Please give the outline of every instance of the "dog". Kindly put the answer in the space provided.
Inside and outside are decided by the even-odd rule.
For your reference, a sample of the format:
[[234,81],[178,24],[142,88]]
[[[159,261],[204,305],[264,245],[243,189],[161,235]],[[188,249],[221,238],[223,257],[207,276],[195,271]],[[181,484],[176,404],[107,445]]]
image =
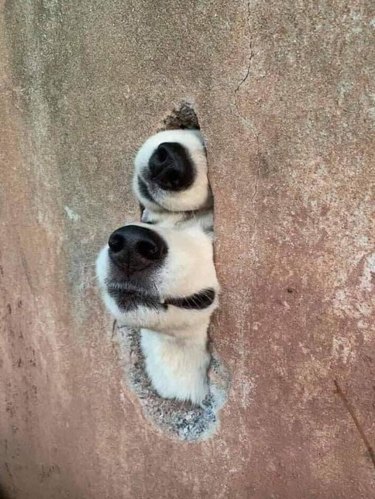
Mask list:
[[199,130],[182,129],[184,130],[169,130],[157,133],[148,139],[139,150],[135,158],[135,172],[133,178],[133,190],[143,209],[142,221],[153,224],[163,223],[175,227],[188,224],[193,225],[199,222],[206,232],[213,232],[213,198],[207,175],[207,164],[206,151],[202,135]]
[[141,222],[129,224],[114,231],[109,238],[108,244],[100,251],[96,266],[98,280],[106,307],[120,323],[132,328],[140,329],[142,350],[145,358],[146,371],[154,389],[161,397],[201,404],[209,392],[207,374],[210,358],[207,348],[207,331],[211,315],[218,305],[219,286],[213,261],[212,196],[207,176],[207,164],[204,144],[201,134],[194,130],[171,130],[156,134],[146,141],[136,155],[133,187],[138,200],[144,208]]

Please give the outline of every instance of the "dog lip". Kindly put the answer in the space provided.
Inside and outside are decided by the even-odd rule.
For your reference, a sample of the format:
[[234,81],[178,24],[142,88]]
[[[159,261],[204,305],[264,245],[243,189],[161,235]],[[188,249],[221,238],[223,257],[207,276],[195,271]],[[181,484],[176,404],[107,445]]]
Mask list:
[[135,288],[130,288],[127,286],[123,286],[111,283],[107,285],[107,291],[111,297],[115,300],[119,308],[125,310],[129,311],[135,309],[139,306],[144,306],[150,308],[158,309],[164,306],[158,295],[153,295],[148,292]]
[[214,303],[216,296],[215,290],[211,288],[207,288],[191,295],[183,297],[168,297],[164,302],[166,306],[171,305],[175,306],[179,308],[194,310],[201,310],[205,309],[209,307]]
[[144,198],[150,202],[154,203],[156,205],[160,208],[163,208],[155,198],[155,195],[153,191],[158,189],[157,186],[154,186],[149,175],[147,175],[147,170],[137,175],[137,179],[139,191]]
[[137,286],[132,283],[128,281],[117,281],[113,279],[108,279],[104,282],[108,291],[117,291],[125,293],[132,293],[134,294],[154,296],[145,289],[143,287]]

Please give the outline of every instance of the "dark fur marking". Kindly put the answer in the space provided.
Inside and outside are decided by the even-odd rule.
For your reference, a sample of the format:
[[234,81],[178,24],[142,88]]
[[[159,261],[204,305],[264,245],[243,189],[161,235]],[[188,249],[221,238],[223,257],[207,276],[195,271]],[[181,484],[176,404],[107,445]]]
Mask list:
[[199,292],[187,297],[181,298],[170,298],[165,301],[165,305],[172,305],[181,308],[197,310],[201,310],[209,307],[214,302],[215,298],[215,291],[211,288]]
[[168,310],[168,305],[172,305],[181,308],[193,310],[202,310],[212,305],[216,296],[214,289],[210,288],[186,297],[178,298],[169,298],[162,304],[157,296],[147,295],[141,292],[109,287],[108,292],[111,297],[115,299],[117,305],[121,310],[130,311],[135,310],[138,306],[143,306],[157,310]]
[[138,176],[137,179],[138,183],[139,191],[142,196],[149,201],[154,202],[152,203],[158,204],[153,197],[150,192],[146,183],[142,180],[140,176]]
[[166,308],[160,301],[156,296],[150,296],[142,294],[142,293],[113,288],[109,288],[108,291],[109,295],[115,300],[117,305],[121,310],[126,311],[130,311],[134,310],[140,306],[143,306],[157,310],[157,309],[161,309]]

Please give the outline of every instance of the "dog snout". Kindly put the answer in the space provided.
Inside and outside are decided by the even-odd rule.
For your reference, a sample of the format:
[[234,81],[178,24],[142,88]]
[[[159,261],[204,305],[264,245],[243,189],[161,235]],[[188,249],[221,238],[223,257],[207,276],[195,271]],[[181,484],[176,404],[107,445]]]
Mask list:
[[151,229],[134,225],[129,225],[118,229],[112,233],[108,241],[110,258],[115,265],[123,270],[129,275],[135,272],[139,272],[151,266],[156,266],[163,261],[168,251],[167,244],[159,234]]
[[152,155],[149,161],[149,169],[151,181],[157,184],[161,189],[169,191],[179,191],[184,190],[191,186],[194,180],[195,175],[195,171],[193,163],[187,151],[181,144],[172,142],[168,143],[161,143]]

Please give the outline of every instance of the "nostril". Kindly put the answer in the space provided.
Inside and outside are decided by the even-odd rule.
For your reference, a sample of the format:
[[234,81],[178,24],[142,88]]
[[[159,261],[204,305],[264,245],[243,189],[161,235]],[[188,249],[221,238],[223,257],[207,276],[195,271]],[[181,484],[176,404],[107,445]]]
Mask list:
[[149,164],[150,171],[151,175],[151,178],[155,178],[159,175],[170,165],[171,161],[168,151],[163,145],[159,145],[159,146],[154,153],[150,159]]
[[156,151],[157,157],[160,163],[164,163],[167,160],[168,156],[168,152],[163,145],[160,145]]
[[165,186],[171,188],[169,189],[177,188],[180,182],[181,176],[179,172],[173,170],[169,172],[167,177],[164,181],[164,184]]
[[164,256],[162,248],[153,242],[144,240],[145,241],[139,241],[136,245],[136,250],[139,255],[144,258],[151,261],[151,260],[155,261],[161,259],[163,255]]
[[108,243],[109,246],[112,251],[112,252],[117,253],[121,251],[124,248],[125,244],[125,240],[124,236],[118,233],[113,233],[110,237]]

